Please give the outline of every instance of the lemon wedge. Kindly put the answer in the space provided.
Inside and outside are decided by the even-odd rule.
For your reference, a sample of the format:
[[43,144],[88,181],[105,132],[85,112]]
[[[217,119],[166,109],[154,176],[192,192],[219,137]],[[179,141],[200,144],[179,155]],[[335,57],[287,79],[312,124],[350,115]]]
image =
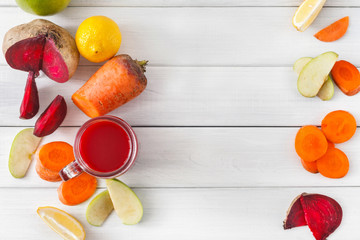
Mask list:
[[81,240],[85,239],[85,232],[83,226],[72,216],[64,211],[54,207],[45,206],[47,207],[39,207],[37,210],[38,215],[43,219],[48,226],[49,226],[56,232],[65,240]]
[[327,0],[305,0],[298,8],[293,18],[293,25],[297,30],[302,32],[306,30],[311,24],[313,22],[320,12],[326,1]]

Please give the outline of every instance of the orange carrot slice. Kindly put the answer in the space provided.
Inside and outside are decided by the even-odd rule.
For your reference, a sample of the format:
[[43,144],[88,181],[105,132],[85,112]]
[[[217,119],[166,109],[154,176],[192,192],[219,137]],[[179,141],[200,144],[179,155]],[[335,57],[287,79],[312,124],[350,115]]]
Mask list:
[[306,161],[311,162],[315,161],[326,153],[328,147],[328,143],[324,135],[321,130],[314,126],[309,125],[303,127],[299,129],[295,139],[295,147],[296,151],[300,158]]
[[328,140],[334,143],[341,143],[346,141],[350,139],[355,133],[357,126],[355,118],[348,112],[341,110],[337,110],[339,111],[335,111],[328,113],[322,121],[321,128],[323,132]]
[[52,171],[46,168],[44,168],[39,160],[38,161],[37,159],[35,168],[38,175],[41,179],[52,182],[56,182],[61,181],[61,178],[58,172]]
[[304,169],[311,173],[318,173],[317,163],[316,161],[310,162],[305,161],[302,159],[301,158],[302,167],[303,165]]
[[346,61],[342,60],[336,62],[332,70],[331,69],[331,74],[336,84],[345,95],[351,96],[357,94],[360,90],[360,74],[358,69],[352,64]]
[[317,33],[314,36],[319,40],[325,42],[332,42],[337,40],[344,36],[347,31],[349,24],[349,17],[347,16],[335,22],[321,30]]
[[324,176],[330,178],[340,178],[344,177],[347,173],[349,169],[349,162],[347,157],[345,153],[344,153],[340,150],[336,148],[330,148],[324,156],[317,160],[317,167],[319,172]]
[[58,141],[54,142],[51,142],[44,145],[39,149],[39,160],[44,168],[46,168],[52,171],[54,171],[58,172],[67,165],[75,159],[72,146],[65,142]]
[[58,189],[58,195],[59,199],[63,204],[68,205],[76,205],[81,203],[85,201],[91,197],[94,193],[96,189],[97,185],[97,181],[96,178],[84,172],[80,175],[65,182],[62,182]]

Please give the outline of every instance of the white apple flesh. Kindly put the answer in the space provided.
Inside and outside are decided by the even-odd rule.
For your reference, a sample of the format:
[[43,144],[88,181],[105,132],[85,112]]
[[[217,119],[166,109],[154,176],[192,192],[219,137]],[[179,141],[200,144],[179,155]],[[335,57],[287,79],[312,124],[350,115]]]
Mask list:
[[12,176],[16,178],[21,178],[25,176],[31,162],[32,156],[35,152],[40,143],[41,138],[37,137],[33,135],[33,128],[26,128],[18,133],[15,137],[12,144],[9,156],[9,170]]

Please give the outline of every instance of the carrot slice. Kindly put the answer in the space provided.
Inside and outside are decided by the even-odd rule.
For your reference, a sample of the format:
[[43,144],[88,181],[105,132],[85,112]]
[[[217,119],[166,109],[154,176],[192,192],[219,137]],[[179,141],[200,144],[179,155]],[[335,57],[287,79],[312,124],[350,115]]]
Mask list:
[[94,193],[96,190],[97,185],[97,181],[96,178],[84,172],[80,175],[65,182],[62,182],[58,189],[58,195],[59,199],[63,204],[68,205],[76,205],[81,203],[85,201],[91,197]]
[[72,146],[65,142],[58,141],[54,142],[51,142],[44,145],[40,148],[39,149],[39,160],[44,168],[46,168],[52,171],[58,172],[67,165],[75,159]]
[[337,110],[339,111],[335,111],[328,113],[322,121],[321,128],[323,132],[328,140],[334,143],[341,143],[346,141],[350,139],[355,133],[357,126],[355,118],[348,112],[341,110]]
[[332,42],[337,40],[344,36],[347,31],[349,24],[349,17],[347,16],[335,22],[321,30],[317,33],[314,36],[319,40],[325,42]]
[[331,74],[336,84],[345,95],[351,96],[357,94],[360,90],[360,74],[358,69],[352,64],[346,61],[342,60],[338,61],[337,61],[331,71]]
[[318,161],[309,162],[305,161],[302,159],[301,158],[302,167],[303,165],[304,169],[311,173],[318,173],[317,162]]
[[328,142],[328,149],[331,148],[335,148],[335,144],[329,141]]
[[340,150],[336,148],[330,148],[324,156],[317,160],[317,167],[319,172],[324,176],[330,178],[340,178],[344,177],[347,173],[349,169],[349,162],[347,157],[345,153],[344,153]]
[[37,159],[35,168],[38,175],[41,179],[52,182],[56,182],[61,181],[61,178],[58,172],[52,171],[46,168],[44,168],[39,160],[38,161]]
[[295,147],[296,151],[300,158],[306,161],[311,162],[315,161],[326,153],[328,147],[328,143],[324,135],[321,130],[314,126],[309,125],[304,127],[300,128],[296,136],[295,141]]

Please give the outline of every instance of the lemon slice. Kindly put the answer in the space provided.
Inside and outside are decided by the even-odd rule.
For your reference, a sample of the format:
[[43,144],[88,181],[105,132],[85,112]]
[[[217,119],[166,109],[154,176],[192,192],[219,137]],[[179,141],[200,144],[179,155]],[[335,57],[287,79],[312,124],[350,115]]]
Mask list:
[[326,1],[327,0],[305,0],[299,7],[296,12],[293,18],[293,24],[295,28],[299,31],[303,32],[304,31],[308,28],[318,15],[320,12]]
[[37,210],[38,215],[43,219],[48,226],[49,226],[56,232],[65,240],[81,240],[85,239],[85,232],[83,226],[72,216],[64,211],[54,207],[39,207]]

